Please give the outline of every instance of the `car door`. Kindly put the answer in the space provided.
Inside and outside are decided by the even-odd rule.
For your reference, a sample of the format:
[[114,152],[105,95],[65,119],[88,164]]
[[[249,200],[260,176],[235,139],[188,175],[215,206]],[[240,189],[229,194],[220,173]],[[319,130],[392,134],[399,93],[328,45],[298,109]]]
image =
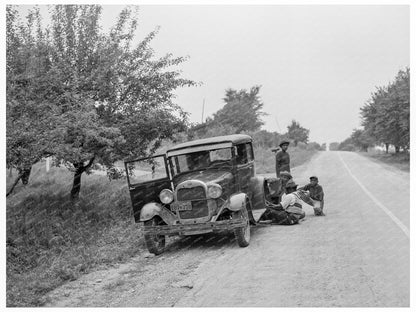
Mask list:
[[136,222],[139,222],[141,208],[147,203],[152,202],[160,202],[159,197],[160,192],[164,189],[172,189],[166,157],[163,153],[162,155],[156,155],[152,157],[141,158],[125,162],[125,167],[134,216]]
[[249,194],[250,190],[250,180],[254,175],[254,161],[251,147],[251,143],[244,143],[236,145],[236,155],[237,175],[237,179],[239,186],[240,191]]

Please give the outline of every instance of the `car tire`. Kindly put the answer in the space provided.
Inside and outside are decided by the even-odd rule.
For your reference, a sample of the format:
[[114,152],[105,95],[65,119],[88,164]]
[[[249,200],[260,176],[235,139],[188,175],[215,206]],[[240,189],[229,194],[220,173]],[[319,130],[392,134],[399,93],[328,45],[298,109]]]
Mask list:
[[[145,233],[144,235],[146,246],[149,252],[158,255],[162,254],[165,250],[165,248],[166,240],[165,235],[156,235],[158,234]],[[161,225],[162,220],[161,220],[157,218],[152,218],[152,219],[144,222],[144,226],[147,227],[151,227],[159,225]]]
[[238,244],[241,247],[246,247],[249,245],[251,233],[250,235],[250,225],[247,210],[245,206],[243,209],[232,213],[232,218],[234,219],[238,219],[243,218],[245,221],[246,225],[243,227],[241,227],[234,229],[234,234]]

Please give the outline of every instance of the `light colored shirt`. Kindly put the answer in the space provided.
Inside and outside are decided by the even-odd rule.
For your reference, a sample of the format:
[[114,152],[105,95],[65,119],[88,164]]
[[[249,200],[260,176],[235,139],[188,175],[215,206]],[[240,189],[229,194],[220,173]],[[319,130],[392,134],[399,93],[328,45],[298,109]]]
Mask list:
[[303,213],[302,206],[304,203],[296,193],[297,192],[293,192],[293,193],[283,195],[281,202],[282,208],[287,212],[301,214]]

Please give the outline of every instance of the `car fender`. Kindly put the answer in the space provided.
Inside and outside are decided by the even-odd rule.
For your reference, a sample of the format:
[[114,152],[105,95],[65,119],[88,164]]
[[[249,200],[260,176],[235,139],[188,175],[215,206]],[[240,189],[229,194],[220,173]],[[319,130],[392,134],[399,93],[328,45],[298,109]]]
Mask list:
[[169,225],[175,224],[177,219],[173,213],[165,207],[159,203],[151,202],[152,203],[148,203],[143,206],[140,212],[140,221],[147,221],[151,219],[156,216],[160,216],[165,223]]
[[251,204],[249,197],[244,193],[239,193],[230,196],[229,205],[228,209],[231,211],[238,211],[244,208],[248,209],[247,210],[248,216],[251,224],[255,224],[256,223],[252,213]]
[[247,195],[244,193],[237,193],[239,194],[234,194],[230,196],[229,203],[229,210],[234,211],[238,211],[246,207],[246,203]]

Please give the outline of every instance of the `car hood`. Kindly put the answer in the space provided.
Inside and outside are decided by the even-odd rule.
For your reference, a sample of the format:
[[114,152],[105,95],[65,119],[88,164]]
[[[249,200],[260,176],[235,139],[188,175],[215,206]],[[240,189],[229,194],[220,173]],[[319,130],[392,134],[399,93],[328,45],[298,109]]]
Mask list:
[[174,185],[176,186],[181,183],[188,180],[197,180],[201,181],[205,183],[211,182],[212,183],[217,183],[221,185],[225,184],[232,181],[233,175],[229,171],[214,169],[212,170],[206,170],[187,173],[182,175],[177,178],[174,178]]

